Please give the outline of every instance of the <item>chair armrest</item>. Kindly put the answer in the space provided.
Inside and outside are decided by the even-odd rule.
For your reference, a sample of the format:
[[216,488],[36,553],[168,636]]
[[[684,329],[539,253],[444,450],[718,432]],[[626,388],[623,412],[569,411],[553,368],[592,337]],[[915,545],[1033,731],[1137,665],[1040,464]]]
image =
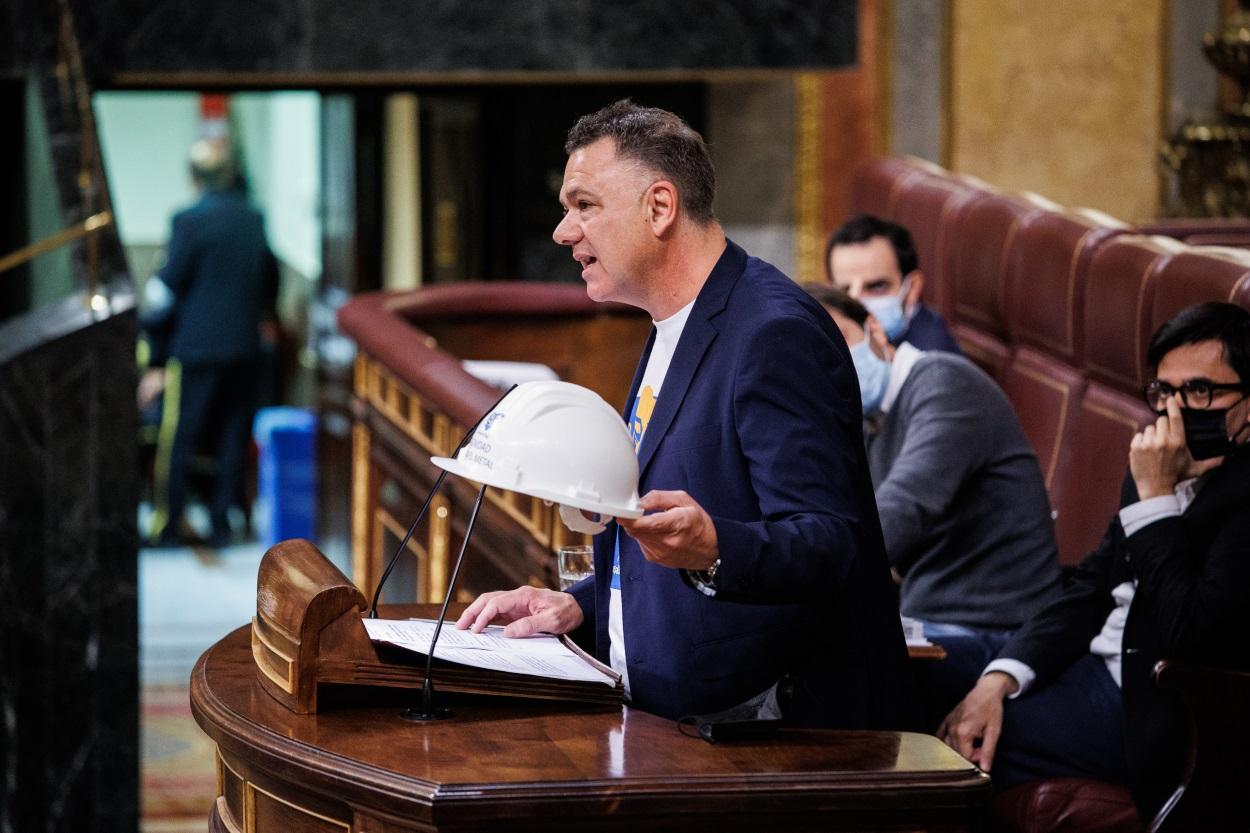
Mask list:
[[1167,659],[1158,662],[1153,670],[1153,679],[1159,688],[1180,693],[1189,702],[1212,702],[1217,708],[1236,707],[1243,712],[1250,711],[1250,672],[1194,665]]
[[1163,659],[1153,669],[1153,678],[1158,688],[1179,693],[1185,703],[1192,721],[1187,765],[1178,790],[1165,804],[1151,824],[1151,833],[1192,830],[1250,829],[1250,812],[1243,800],[1246,787],[1250,782],[1250,760],[1245,753],[1250,747],[1250,672],[1195,665]]

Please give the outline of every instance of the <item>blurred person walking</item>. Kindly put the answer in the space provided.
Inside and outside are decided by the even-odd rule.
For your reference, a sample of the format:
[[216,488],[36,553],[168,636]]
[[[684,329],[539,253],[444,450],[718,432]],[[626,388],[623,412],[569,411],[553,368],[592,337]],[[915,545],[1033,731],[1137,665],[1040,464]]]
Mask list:
[[266,241],[262,218],[239,186],[239,172],[229,143],[221,139],[200,139],[190,149],[191,174],[200,196],[195,204],[174,215],[166,264],[144,289],[148,308],[143,320],[151,349],[151,360],[139,386],[141,407],[163,391],[164,398],[155,465],[154,512],[150,536],[157,547],[183,544],[180,533],[187,497],[190,460],[206,439],[212,442],[216,479],[209,508],[212,528],[209,544],[218,548],[230,543],[229,509],[241,496],[250,425],[255,412],[263,343],[276,333],[277,262]]

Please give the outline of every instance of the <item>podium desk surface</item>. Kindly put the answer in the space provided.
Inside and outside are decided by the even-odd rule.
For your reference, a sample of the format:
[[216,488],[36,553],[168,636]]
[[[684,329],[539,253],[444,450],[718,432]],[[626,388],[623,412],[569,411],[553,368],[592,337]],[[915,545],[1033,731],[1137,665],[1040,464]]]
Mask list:
[[322,698],[320,714],[296,715],[267,694],[256,681],[248,626],[231,633],[202,655],[191,677],[191,705],[196,721],[218,746],[219,795],[210,817],[210,830],[264,833],[271,830],[366,831],[656,829],[691,830],[966,830],[973,809],[988,797],[989,778],[932,736],[912,733],[785,729],[767,740],[713,744],[681,734],[674,722],[634,709],[494,698],[456,698],[453,719],[417,724],[399,719],[400,708],[419,699],[419,691],[341,689]]

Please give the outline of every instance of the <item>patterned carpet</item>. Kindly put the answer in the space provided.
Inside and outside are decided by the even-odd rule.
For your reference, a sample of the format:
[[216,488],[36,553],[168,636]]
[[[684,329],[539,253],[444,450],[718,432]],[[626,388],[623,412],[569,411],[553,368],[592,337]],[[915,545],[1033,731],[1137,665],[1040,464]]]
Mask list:
[[[249,622],[255,611],[257,569],[265,548],[255,539],[217,550],[202,547],[142,548],[139,555],[139,597],[141,704],[141,833],[204,833],[212,803],[217,795],[214,745],[192,718],[189,703],[189,678],[195,662],[205,650],[234,629]],[[347,562],[347,542],[338,540],[321,546],[344,567]],[[194,504],[190,514],[200,529],[207,526],[207,514]],[[140,528],[147,528],[150,506],[140,508]]]
[[191,715],[188,690],[184,685],[145,686],[141,695],[141,771],[142,833],[181,833],[194,830],[200,833],[205,830],[210,809],[217,793],[214,745],[195,722]]

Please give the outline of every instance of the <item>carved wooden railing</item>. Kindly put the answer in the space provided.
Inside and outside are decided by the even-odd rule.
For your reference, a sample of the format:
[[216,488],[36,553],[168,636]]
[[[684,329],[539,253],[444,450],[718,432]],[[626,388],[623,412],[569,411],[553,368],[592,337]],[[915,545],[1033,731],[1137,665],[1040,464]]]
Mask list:
[[[542,362],[567,380],[590,387],[620,407],[650,324],[646,316],[629,308],[591,303],[580,286],[524,283],[440,286],[399,294],[377,293],[354,298],[340,313],[341,328],[358,342],[353,384],[352,493],[352,579],[368,594],[439,472],[428,458],[451,455],[467,430],[501,393],[464,371],[459,359],[487,359]],[[552,553],[564,544],[584,542],[585,537],[571,532],[556,518],[556,507],[527,496],[492,488],[472,538],[458,590],[461,601],[484,591],[526,583],[554,587],[556,574]],[[450,575],[450,560],[459,548],[475,487],[452,476],[446,481],[408,545],[415,567],[408,570],[409,581],[388,590],[388,601],[441,601]]]

